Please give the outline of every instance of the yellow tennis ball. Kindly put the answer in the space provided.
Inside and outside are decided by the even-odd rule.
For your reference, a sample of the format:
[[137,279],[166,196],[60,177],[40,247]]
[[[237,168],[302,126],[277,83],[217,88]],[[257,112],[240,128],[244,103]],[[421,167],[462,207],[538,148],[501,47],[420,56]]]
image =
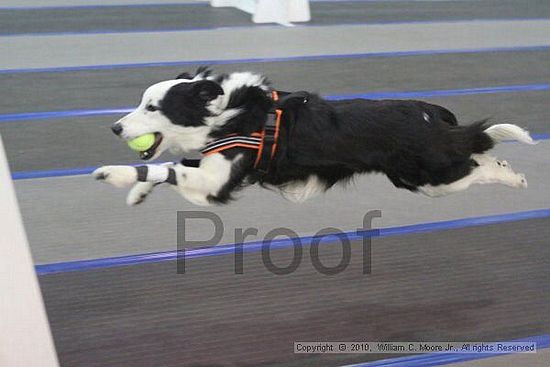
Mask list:
[[154,145],[155,141],[155,134],[153,133],[148,133],[150,134],[145,134],[138,137],[127,142],[128,145],[130,149],[137,151],[145,151],[147,150]]

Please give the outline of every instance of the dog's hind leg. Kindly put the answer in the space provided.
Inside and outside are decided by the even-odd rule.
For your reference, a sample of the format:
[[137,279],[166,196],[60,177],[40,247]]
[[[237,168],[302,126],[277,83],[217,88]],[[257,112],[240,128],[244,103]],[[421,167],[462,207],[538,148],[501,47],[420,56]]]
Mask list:
[[311,175],[304,181],[294,181],[280,186],[279,189],[282,196],[286,199],[295,203],[302,203],[310,198],[314,197],[323,192],[326,191],[327,187],[316,175]]
[[501,184],[511,187],[518,188],[527,188],[527,181],[524,174],[514,172],[509,163],[505,160],[501,161],[495,157],[485,154],[472,155],[472,157],[480,166],[477,168],[482,168],[483,174],[476,183],[481,184],[490,184],[494,183]]
[[428,196],[437,197],[446,195],[467,189],[473,184],[491,184],[495,183],[517,188],[523,188],[527,187],[527,182],[525,176],[514,172],[509,164],[505,161],[500,161],[491,156],[483,154],[476,154],[471,158],[479,165],[472,170],[470,174],[452,183],[448,184],[432,186],[433,185],[425,185],[418,188],[418,191]]

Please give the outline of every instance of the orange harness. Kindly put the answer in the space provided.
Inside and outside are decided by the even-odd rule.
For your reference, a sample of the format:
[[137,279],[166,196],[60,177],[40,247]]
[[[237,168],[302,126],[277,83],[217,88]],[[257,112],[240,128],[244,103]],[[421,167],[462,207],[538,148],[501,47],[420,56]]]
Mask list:
[[[261,131],[252,133],[248,136],[241,136],[234,134],[218,139],[207,144],[200,152],[206,156],[237,147],[257,150],[257,154],[254,166],[255,169],[263,173],[267,173],[271,162],[276,152],[282,115],[284,111],[280,108],[276,108],[268,114],[268,117],[263,129]],[[279,99],[279,95],[277,91],[271,91],[271,97],[276,106]]]

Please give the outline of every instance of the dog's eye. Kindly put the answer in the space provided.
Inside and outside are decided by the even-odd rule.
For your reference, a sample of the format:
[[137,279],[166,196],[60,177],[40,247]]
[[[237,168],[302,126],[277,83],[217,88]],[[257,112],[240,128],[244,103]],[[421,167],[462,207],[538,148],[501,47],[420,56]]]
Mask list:
[[146,106],[146,110],[151,112],[155,112],[155,111],[159,110],[159,108],[153,105],[150,104]]

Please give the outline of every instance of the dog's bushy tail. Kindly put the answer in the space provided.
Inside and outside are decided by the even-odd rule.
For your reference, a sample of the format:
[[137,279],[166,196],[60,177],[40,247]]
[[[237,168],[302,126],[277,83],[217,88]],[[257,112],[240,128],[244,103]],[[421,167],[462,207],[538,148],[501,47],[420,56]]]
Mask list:
[[491,126],[483,131],[496,143],[501,142],[505,140],[516,140],[523,143],[533,145],[537,143],[533,140],[528,131],[516,125],[510,124],[497,124]]
[[489,125],[487,120],[482,120],[474,123],[468,126],[463,126],[459,127],[459,131],[462,131],[460,138],[464,144],[463,146],[469,147],[471,153],[481,154],[493,148],[495,144],[507,140],[516,140],[528,144],[536,144],[527,131],[516,125],[510,124],[497,124],[490,126]]

